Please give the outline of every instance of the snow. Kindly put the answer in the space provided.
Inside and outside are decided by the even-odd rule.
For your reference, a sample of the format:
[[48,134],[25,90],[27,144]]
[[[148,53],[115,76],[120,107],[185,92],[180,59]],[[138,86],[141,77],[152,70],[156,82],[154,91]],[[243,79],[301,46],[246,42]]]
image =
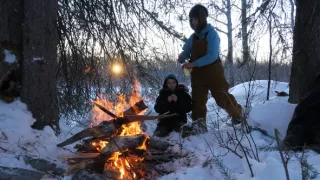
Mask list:
[[[33,170],[30,166],[25,164],[23,160],[23,156],[26,155],[31,156],[36,158],[40,158],[57,163],[57,154],[70,154],[70,151],[56,147],[56,144],[66,139],[66,132],[62,133],[57,137],[54,132],[50,127],[46,127],[42,130],[36,130],[31,128],[31,126],[35,121],[31,113],[27,110],[27,106],[23,103],[18,100],[10,104],[6,104],[0,100],[0,157],[0,166],[12,167],[16,167],[28,169]],[[73,133],[79,131],[79,129],[74,129],[69,133]],[[59,166],[64,167],[66,166],[62,163],[58,164]],[[65,130],[66,129],[62,124],[62,129]],[[63,124],[63,119],[60,123]],[[71,150],[71,147],[68,148]]]
[[[188,137],[184,139],[180,137],[179,133],[173,132],[167,137],[158,139],[166,140],[175,146],[171,147],[172,152],[187,156],[162,165],[166,168],[174,172],[157,178],[161,180],[169,180],[176,179],[191,180],[224,179],[223,171],[230,172],[231,179],[247,180],[281,180],[286,179],[285,173],[279,152],[271,150],[265,151],[258,149],[258,160],[250,151],[248,160],[252,166],[254,177],[251,177],[249,166],[243,152],[239,149],[237,149],[238,154],[242,156],[242,159],[233,153],[222,147],[221,143],[215,134],[213,123],[220,122],[220,132],[225,133],[232,133],[233,129],[220,121],[226,119],[226,112],[218,108],[213,98],[208,100],[208,107],[207,124],[209,128],[209,132],[201,135]],[[57,137],[51,128],[47,127],[41,131],[32,129],[30,126],[35,121],[25,105],[18,100],[10,104],[6,104],[0,101],[0,166],[25,168],[26,169],[33,169],[25,163],[22,157],[24,155],[30,155],[54,161],[61,167],[66,167],[63,161],[56,157],[60,154],[69,154],[72,149],[73,145],[66,146],[66,149],[57,148],[56,144],[61,142],[75,133],[81,130],[77,127],[71,128],[64,125],[64,119],[60,121],[62,133]],[[249,90],[252,98],[250,98],[252,105],[248,120],[249,125],[260,128],[266,131],[270,136],[274,136],[274,128],[278,129],[282,139],[285,135],[289,123],[296,105],[287,103],[288,97],[277,97],[274,91],[284,91],[288,93],[288,83],[272,81],[270,93],[270,100],[266,101],[267,91],[267,81],[261,80],[240,84],[230,89],[230,93],[234,95],[239,103],[244,106],[246,103],[246,96]],[[301,167],[298,159],[302,153],[295,153],[296,155],[291,158],[288,165],[290,179],[295,180],[301,179]],[[253,131],[247,136],[252,136],[257,147],[275,147],[276,143],[273,139],[264,135],[258,131]],[[312,151],[306,152],[308,162],[320,173],[320,155]],[[146,133],[152,136],[156,126],[157,121],[146,121],[147,128]],[[251,140],[245,138],[240,141],[244,147],[250,147]],[[153,109],[153,103],[148,101],[149,111]],[[227,136],[223,134],[222,139],[226,140]],[[315,178],[320,180],[320,176]],[[151,115],[155,115],[154,111]],[[5,153],[3,149],[7,150]]]
[[33,57],[33,61],[40,61],[44,59],[41,57]]
[[5,49],[3,52],[5,56],[5,57],[4,61],[11,64],[16,62],[16,58],[14,54],[13,54],[9,51]]

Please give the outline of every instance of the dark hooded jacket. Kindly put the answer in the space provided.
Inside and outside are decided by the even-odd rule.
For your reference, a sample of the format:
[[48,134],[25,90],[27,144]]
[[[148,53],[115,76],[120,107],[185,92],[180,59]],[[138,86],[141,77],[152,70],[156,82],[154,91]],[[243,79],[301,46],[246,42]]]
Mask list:
[[[188,89],[185,85],[181,84],[179,84],[177,88],[173,91],[167,88],[166,83],[169,78],[166,78],[166,79],[157,99],[154,108],[157,113],[162,114],[168,112],[171,114],[177,113],[179,115],[177,116],[171,117],[169,118],[161,119],[160,122],[161,123],[168,125],[168,126],[176,124],[182,124],[187,122],[187,117],[186,113],[190,112],[191,110],[191,97],[188,93]],[[174,101],[170,102],[168,101],[168,97],[172,95],[173,94],[177,95],[177,100],[175,103]],[[176,78],[172,78],[170,79],[175,79],[178,85],[178,82]]]
[[315,151],[320,152],[320,146],[320,76],[318,76],[317,80],[313,87],[311,91],[306,97],[301,100],[295,109],[291,122],[289,124],[286,136],[284,140],[285,145],[291,149],[300,150],[305,146],[316,147]]

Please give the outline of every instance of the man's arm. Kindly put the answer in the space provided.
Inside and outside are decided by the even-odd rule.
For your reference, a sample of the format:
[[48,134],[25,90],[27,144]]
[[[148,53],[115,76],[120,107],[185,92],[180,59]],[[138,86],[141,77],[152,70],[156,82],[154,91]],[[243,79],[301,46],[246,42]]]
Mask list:
[[184,64],[186,60],[190,58],[191,54],[192,45],[193,39],[193,33],[185,43],[183,47],[183,50],[179,56],[179,60],[178,58],[179,63],[183,64],[183,62]]
[[210,32],[209,33],[207,36],[207,51],[206,55],[196,60],[193,64],[196,67],[201,67],[212,63],[216,61],[218,57],[220,48],[220,39],[217,32],[215,30]]

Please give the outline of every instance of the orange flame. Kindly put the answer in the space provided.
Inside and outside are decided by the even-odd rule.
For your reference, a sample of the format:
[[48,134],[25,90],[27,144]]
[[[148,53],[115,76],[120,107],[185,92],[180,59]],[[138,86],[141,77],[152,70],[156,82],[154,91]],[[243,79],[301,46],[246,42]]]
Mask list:
[[[110,102],[106,98],[105,100],[101,94],[95,102],[103,106],[107,109],[112,112],[119,117],[123,117],[123,112],[130,107],[131,107],[136,103],[142,100],[138,87],[140,86],[139,82],[135,80],[135,82],[129,98],[129,102],[126,101],[126,95],[121,94],[117,97],[118,101],[117,103]],[[132,162],[143,161],[143,158],[126,157],[120,157],[121,152],[115,152],[112,157],[107,160],[112,161],[114,165],[120,173],[120,179],[127,178],[136,178],[136,174],[132,172],[132,168],[130,164],[130,160]],[[133,123],[122,125],[122,130],[119,136],[131,136],[140,134],[144,134],[140,127],[140,122],[133,122]],[[95,126],[103,121],[111,119],[108,115],[95,106],[92,110],[91,116],[92,114],[91,126]],[[98,141],[91,144],[96,147],[99,152],[109,143],[106,141]],[[147,140],[145,140],[141,146],[136,149],[147,150],[146,144]],[[146,112],[144,111],[139,114],[143,114]]]

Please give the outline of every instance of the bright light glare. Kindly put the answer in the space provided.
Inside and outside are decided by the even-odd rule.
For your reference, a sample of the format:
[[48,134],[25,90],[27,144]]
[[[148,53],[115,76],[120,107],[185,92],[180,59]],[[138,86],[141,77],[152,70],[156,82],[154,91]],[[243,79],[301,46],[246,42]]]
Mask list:
[[120,65],[118,64],[114,64],[112,67],[112,69],[113,73],[118,74],[122,71],[122,69]]

